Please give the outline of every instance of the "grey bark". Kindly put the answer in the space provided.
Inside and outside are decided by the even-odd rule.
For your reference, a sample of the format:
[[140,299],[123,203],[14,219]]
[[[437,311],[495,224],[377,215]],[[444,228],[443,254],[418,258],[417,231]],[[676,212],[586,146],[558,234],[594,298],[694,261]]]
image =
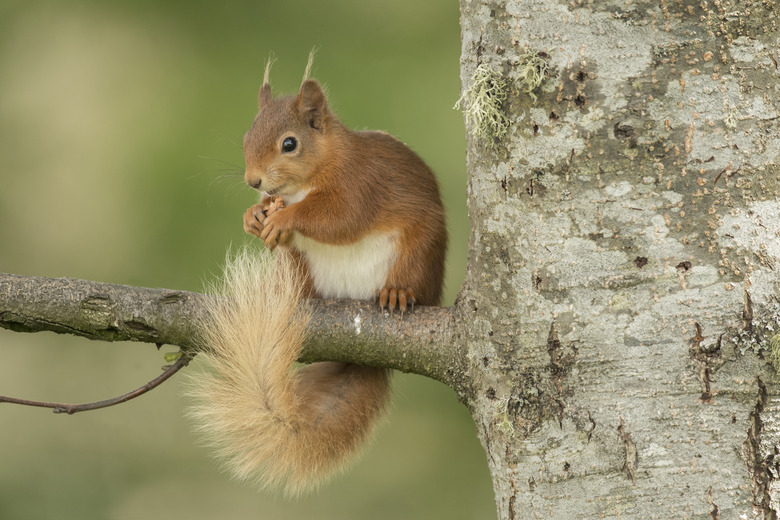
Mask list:
[[[467,278],[454,308],[419,310],[403,319],[388,320],[361,303],[320,302],[324,312],[336,315],[315,324],[307,360],[338,359],[387,366],[429,375],[452,385],[472,412],[491,469],[499,518],[777,518],[780,507],[777,454],[780,437],[780,387],[767,350],[773,339],[780,344],[780,199],[778,195],[780,96],[778,6],[775,1],[658,2],[462,1],[462,84],[467,91],[480,64],[494,69],[510,86],[500,108],[509,123],[508,135],[493,139],[475,137],[467,119],[469,202],[472,225]],[[78,299],[80,312],[128,324],[139,340],[159,342],[169,319],[190,326],[192,313],[169,309],[170,293],[124,288],[137,312],[105,313],[102,297]],[[547,77],[531,96],[519,83],[521,66],[529,54],[543,57],[551,66]],[[19,312],[24,302],[0,308],[2,318],[26,315],[15,328],[30,329],[32,323],[81,334],[81,327]],[[333,351],[332,338],[351,338],[348,349]],[[27,290],[4,289],[0,293],[29,300]],[[114,324],[98,337],[120,335]],[[372,326],[357,331],[357,316]],[[196,305],[198,297],[172,298]]]
[[780,205],[778,201],[778,119],[780,115],[778,5],[775,1],[754,2],[462,1],[462,84],[468,90],[477,67],[484,64],[514,83],[527,53],[542,53],[551,66],[548,78],[532,97],[515,85],[502,107],[511,122],[508,136],[493,142],[473,137],[467,120],[470,215],[472,220],[469,267],[461,298],[469,324],[467,342],[472,391],[467,399],[488,455],[500,518],[777,518],[777,461],[779,387],[775,370],[762,358],[779,319],[777,299],[780,276]]

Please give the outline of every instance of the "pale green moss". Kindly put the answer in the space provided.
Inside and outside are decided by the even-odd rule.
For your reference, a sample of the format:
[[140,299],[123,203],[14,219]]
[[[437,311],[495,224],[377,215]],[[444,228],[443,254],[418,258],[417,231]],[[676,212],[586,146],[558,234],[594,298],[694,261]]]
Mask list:
[[472,76],[472,84],[463,94],[454,107],[462,111],[470,125],[473,135],[484,140],[489,146],[494,146],[494,140],[503,138],[509,127],[510,121],[504,112],[503,105],[507,98],[508,84],[507,80],[499,73],[486,64],[480,64]]
[[779,333],[772,336],[770,340],[770,361],[775,369],[780,374],[780,333]]
[[537,97],[533,91],[537,89],[541,85],[548,75],[549,67],[548,61],[538,53],[534,52],[530,52],[520,56],[518,66],[518,78],[516,82],[519,90],[530,95],[535,103]]
[[774,302],[751,318],[751,327],[747,330],[739,330],[731,339],[742,354],[750,352],[758,355],[762,351],[768,354],[768,359],[775,369],[780,373],[780,327],[780,303]]
[[730,130],[735,130],[737,127],[737,112],[735,108],[732,108],[726,115],[723,120],[725,126]]
[[512,437],[515,431],[513,423],[508,412],[508,407],[509,399],[500,399],[494,404],[495,418],[499,429],[508,437]]

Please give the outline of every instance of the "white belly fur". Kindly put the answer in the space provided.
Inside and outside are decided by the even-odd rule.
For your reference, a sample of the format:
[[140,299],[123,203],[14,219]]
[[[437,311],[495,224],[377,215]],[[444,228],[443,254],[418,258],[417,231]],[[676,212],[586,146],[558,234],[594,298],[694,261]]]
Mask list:
[[323,298],[334,298],[372,299],[376,290],[380,289],[385,285],[388,274],[397,257],[397,236],[393,233],[374,233],[353,244],[347,245],[337,245],[325,244],[303,236],[298,233],[294,233],[292,245],[305,254],[316,291]]

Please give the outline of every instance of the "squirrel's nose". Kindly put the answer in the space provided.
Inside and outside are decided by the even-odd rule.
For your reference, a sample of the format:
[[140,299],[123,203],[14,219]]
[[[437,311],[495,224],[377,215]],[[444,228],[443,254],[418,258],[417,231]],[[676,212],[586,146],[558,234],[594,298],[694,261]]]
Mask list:
[[262,178],[258,175],[250,175],[250,172],[247,170],[244,175],[246,183],[251,187],[255,189],[259,190],[262,184]]

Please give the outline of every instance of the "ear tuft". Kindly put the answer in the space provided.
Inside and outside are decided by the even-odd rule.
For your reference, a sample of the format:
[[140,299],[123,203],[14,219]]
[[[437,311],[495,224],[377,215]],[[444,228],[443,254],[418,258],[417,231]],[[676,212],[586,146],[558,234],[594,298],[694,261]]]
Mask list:
[[315,45],[311,50],[309,54],[307,64],[304,73],[302,81],[304,82],[309,79],[311,72],[313,64],[314,58],[318,49]]
[[317,81],[313,79],[309,79],[304,81],[296,98],[295,105],[302,118],[313,128],[322,131],[327,122],[328,112],[327,101],[324,93],[321,87]]
[[263,83],[260,90],[258,94],[258,104],[260,109],[269,101],[271,97],[270,78],[270,70],[275,60],[272,54],[267,61],[265,67],[264,74]]

